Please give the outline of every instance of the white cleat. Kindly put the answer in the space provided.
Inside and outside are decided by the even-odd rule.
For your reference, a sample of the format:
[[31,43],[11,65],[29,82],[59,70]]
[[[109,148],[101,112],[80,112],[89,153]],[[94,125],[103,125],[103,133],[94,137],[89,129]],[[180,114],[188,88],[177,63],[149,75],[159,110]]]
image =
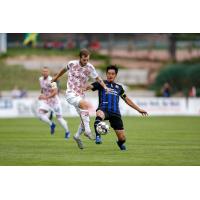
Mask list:
[[81,140],[81,139],[74,136],[73,137],[77,144],[80,149],[81,149],[85,148],[83,146],[83,144]]
[[86,134],[88,133],[85,133],[83,134],[91,140],[95,140],[95,138],[92,133]]

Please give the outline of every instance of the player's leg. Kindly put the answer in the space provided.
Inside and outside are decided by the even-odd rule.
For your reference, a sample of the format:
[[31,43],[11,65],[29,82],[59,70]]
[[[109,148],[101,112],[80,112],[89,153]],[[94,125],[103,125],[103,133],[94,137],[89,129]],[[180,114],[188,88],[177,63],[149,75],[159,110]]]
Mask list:
[[56,115],[57,119],[59,123],[63,128],[65,131],[65,139],[68,139],[70,137],[70,133],[67,122],[62,116],[58,115]]
[[125,130],[124,132],[123,122],[121,118],[121,116],[111,115],[109,119],[111,126],[115,131],[116,134],[118,138],[117,145],[119,146],[120,150],[126,150],[125,141],[126,143]]
[[84,127],[85,133],[85,134],[89,139],[93,139],[92,133],[90,128],[90,124],[89,109],[90,105],[89,102],[85,101],[87,100],[81,99],[79,102],[77,110],[81,118],[82,123]]
[[83,122],[81,122],[75,135],[73,136],[75,137],[73,137],[77,144],[80,149],[81,149],[85,148],[83,146],[83,144],[80,138],[81,134],[85,131],[84,128],[83,124],[81,123]]
[[77,138],[79,138],[81,135],[85,130],[83,125],[82,122],[81,122],[79,126],[77,131],[74,136]]
[[98,110],[96,113],[96,119],[95,117],[94,127],[96,136],[95,143],[97,144],[101,144],[102,142],[100,134],[97,132],[97,127],[98,123],[99,123],[105,119],[105,115],[103,111],[102,110]]
[[54,134],[56,125],[50,120],[49,119],[47,115],[48,111],[48,110],[43,109],[39,109],[38,114],[39,119],[44,122],[48,124],[49,124],[50,128],[51,135],[52,134]]
[[53,117],[53,111],[50,111],[49,119],[52,121]]
[[117,144],[121,150],[126,150],[125,141],[126,143],[125,131],[123,130],[115,130],[116,134],[118,138]]
[[64,128],[65,132],[65,137],[67,140],[70,136],[70,132],[68,126],[67,121],[65,121],[62,115],[62,108],[60,103],[55,104],[53,105],[53,109],[56,115],[58,121],[60,125]]
[[66,99],[68,103],[74,106],[81,119],[83,126],[84,126],[85,134],[88,138],[93,139],[91,132],[90,126],[89,123],[90,122],[89,113],[88,108],[89,110],[89,103],[86,101],[82,99],[82,97],[76,95],[72,92],[67,92],[66,95]]

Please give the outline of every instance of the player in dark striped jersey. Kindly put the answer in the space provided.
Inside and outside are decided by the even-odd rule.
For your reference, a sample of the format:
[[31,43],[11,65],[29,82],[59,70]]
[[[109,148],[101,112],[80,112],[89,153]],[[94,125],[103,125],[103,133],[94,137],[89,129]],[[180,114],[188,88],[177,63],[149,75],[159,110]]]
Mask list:
[[125,133],[123,123],[120,112],[119,105],[119,97],[120,97],[131,107],[136,110],[144,116],[148,115],[146,111],[140,108],[126,95],[124,90],[122,86],[114,82],[118,72],[118,68],[113,65],[111,65],[107,67],[106,75],[108,80],[104,80],[104,82],[109,89],[110,87],[110,92],[106,92],[101,85],[97,82],[92,83],[91,85],[87,86],[86,90],[92,89],[93,91],[98,90],[99,102],[99,104],[96,113],[96,117],[94,125],[95,130],[96,134],[96,144],[101,144],[102,142],[101,137],[96,130],[97,124],[103,120],[109,120],[111,126],[115,131],[118,138],[117,144],[121,150],[126,150],[125,142],[126,138],[125,137]]

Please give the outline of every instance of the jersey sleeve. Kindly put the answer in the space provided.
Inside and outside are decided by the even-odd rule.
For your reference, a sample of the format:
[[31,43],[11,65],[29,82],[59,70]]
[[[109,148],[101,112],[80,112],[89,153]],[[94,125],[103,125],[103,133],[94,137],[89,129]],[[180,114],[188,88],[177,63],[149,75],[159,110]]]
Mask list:
[[67,71],[73,66],[73,62],[71,61],[69,61],[65,67]]
[[101,85],[97,82],[95,82],[91,84],[93,87],[92,91],[94,91],[99,90]]
[[57,83],[56,82],[52,82],[51,85],[52,90],[53,89],[57,89]]
[[98,72],[97,74],[96,70],[92,64],[91,67],[90,77],[94,79],[98,77]]
[[126,95],[124,90],[122,86],[121,87],[120,96],[124,101],[125,99],[127,95]]

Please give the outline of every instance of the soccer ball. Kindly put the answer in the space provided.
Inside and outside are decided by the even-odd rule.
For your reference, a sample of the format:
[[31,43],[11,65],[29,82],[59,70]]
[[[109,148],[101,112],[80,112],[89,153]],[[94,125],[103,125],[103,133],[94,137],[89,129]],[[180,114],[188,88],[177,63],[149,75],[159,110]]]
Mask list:
[[105,122],[101,121],[103,122],[98,123],[97,128],[96,128],[98,133],[104,135],[108,134],[109,130],[109,125]]

